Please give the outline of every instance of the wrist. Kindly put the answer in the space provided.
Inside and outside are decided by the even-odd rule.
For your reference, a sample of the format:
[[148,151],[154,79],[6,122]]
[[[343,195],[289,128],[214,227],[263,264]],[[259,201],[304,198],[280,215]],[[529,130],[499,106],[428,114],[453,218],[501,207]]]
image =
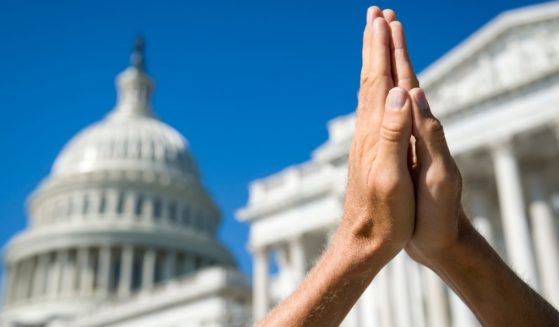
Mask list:
[[476,250],[480,235],[464,215],[464,219],[460,219],[458,231],[456,237],[447,247],[431,257],[429,261],[426,265],[428,266],[436,272],[448,270],[448,268],[455,267],[461,263],[464,263],[467,258],[471,256],[472,252]]
[[373,276],[385,266],[398,251],[394,250],[390,242],[384,241],[379,237],[374,239],[357,236],[348,228],[342,224],[338,230],[330,246],[327,251],[327,254],[333,257],[333,262],[347,270],[347,273],[360,275],[365,274]]

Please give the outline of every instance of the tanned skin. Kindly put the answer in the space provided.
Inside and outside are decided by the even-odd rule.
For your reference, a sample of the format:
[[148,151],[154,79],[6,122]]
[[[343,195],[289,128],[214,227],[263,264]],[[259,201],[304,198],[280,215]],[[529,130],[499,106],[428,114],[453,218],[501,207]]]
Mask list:
[[394,11],[372,7],[368,9],[363,41],[363,60],[355,131],[348,162],[348,181],[343,218],[331,244],[298,288],[266,316],[257,326],[338,326],[380,270],[403,249],[416,261],[432,269],[453,289],[472,310],[484,326],[559,326],[559,313],[510,270],[478,232],[471,225],[462,208],[461,199],[462,182],[460,174],[446,143],[442,126],[432,113],[424,93],[419,84],[409,58],[402,25],[396,18]]

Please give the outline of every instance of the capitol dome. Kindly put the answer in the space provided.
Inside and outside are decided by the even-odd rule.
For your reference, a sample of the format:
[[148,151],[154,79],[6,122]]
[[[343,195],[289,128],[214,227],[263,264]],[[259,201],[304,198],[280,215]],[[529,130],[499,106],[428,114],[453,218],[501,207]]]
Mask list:
[[51,173],[56,176],[61,176],[96,171],[123,169],[128,170],[133,169],[142,170],[146,169],[175,175],[190,176],[197,179],[196,168],[189,152],[187,144],[183,137],[173,128],[153,117],[133,116],[126,119],[118,119],[117,110],[103,120],[83,130],[66,145],[56,160]]
[[231,267],[235,265],[232,255],[215,239],[220,217],[219,210],[203,186],[187,142],[176,130],[159,120],[152,111],[149,98],[154,84],[144,70],[143,45],[139,42],[133,54],[131,66],[117,77],[118,98],[115,108],[103,119],[79,132],[63,149],[54,164],[51,172],[33,193],[28,202],[29,227],[11,239],[5,251],[6,283],[5,310],[16,320],[31,325],[39,324],[89,311],[99,305],[126,299],[138,292],[151,289],[157,285],[211,266]]

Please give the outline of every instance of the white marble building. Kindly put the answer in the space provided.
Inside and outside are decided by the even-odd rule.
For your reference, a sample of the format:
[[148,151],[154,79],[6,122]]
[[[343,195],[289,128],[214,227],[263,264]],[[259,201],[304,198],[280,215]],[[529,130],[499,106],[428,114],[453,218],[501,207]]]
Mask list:
[[4,251],[5,274],[3,306],[0,316],[0,325],[8,327],[25,326],[158,326],[240,326],[250,319],[250,284],[236,269],[233,257],[215,238],[220,216],[219,210],[204,188],[186,141],[176,130],[157,119],[149,106],[153,83],[143,68],[142,44],[138,43],[132,58],[132,65],[117,77],[118,99],[115,109],[102,120],[84,129],[67,144],[57,159],[50,174],[30,197],[27,207],[29,218],[28,227],[10,240]]
[[[503,13],[420,74],[420,79],[435,112],[442,120],[450,147],[462,171],[465,182],[464,201],[472,221],[519,275],[526,280],[555,306],[559,308],[559,249],[558,245],[559,155],[559,2],[553,2]],[[311,160],[288,168],[274,175],[251,183],[248,205],[238,212],[239,220],[251,223],[249,246],[254,258],[253,293],[253,312],[256,320],[293,290],[320,254],[342,215],[348,153],[354,126],[354,115],[350,114],[330,121],[328,125],[329,139],[312,153]],[[353,308],[342,326],[477,326],[477,322],[466,306],[430,271],[416,264],[403,251],[383,270]]]

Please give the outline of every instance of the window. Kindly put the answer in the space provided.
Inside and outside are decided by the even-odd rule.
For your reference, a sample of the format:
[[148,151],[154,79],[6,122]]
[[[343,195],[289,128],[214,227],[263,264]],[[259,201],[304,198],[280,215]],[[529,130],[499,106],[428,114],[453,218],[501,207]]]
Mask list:
[[86,193],[86,195],[84,195],[84,199],[82,207],[82,214],[85,215],[88,213],[89,207],[89,197]]
[[69,218],[70,217],[73,215],[74,207],[74,198],[71,196],[70,198],[69,196],[67,210],[66,214]]
[[190,222],[190,209],[189,207],[185,205],[183,208],[182,215],[182,222],[184,226],[188,226]]
[[100,201],[98,209],[98,213],[100,214],[104,214],[106,209],[106,196],[105,192],[101,192],[100,197]]
[[155,220],[160,220],[161,216],[161,211],[162,207],[161,203],[161,199],[157,197],[155,197],[153,201],[153,213]]
[[136,216],[140,216],[141,215],[143,211],[144,197],[142,194],[139,194],[136,203],[135,210],[135,214]]
[[168,204],[168,209],[169,221],[174,224],[176,221],[177,206],[175,201],[173,200],[171,200]]
[[116,210],[119,215],[123,213],[124,211],[124,205],[125,195],[123,191],[120,191],[118,194],[117,205]]

